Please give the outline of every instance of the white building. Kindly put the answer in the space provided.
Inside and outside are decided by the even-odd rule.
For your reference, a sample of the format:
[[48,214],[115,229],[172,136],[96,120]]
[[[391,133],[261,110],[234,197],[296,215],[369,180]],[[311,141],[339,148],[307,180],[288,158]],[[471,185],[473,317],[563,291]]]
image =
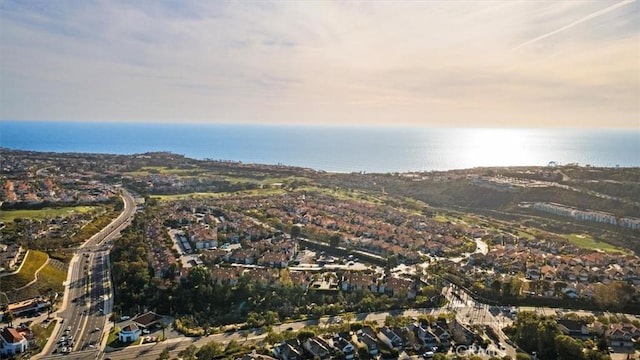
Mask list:
[[12,355],[25,352],[28,346],[28,342],[26,338],[15,329],[10,327],[8,328],[4,328],[0,334],[0,354],[5,355]]
[[118,334],[120,342],[125,343],[134,342],[138,340],[141,334],[141,330],[139,328],[136,324],[129,324],[120,330],[119,334]]

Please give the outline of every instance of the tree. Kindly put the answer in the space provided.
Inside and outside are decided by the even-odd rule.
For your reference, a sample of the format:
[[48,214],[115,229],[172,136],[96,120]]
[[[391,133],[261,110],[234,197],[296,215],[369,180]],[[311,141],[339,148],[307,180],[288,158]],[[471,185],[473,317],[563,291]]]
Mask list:
[[580,342],[566,335],[559,335],[555,337],[555,342],[557,354],[557,359],[562,360],[579,360],[584,359],[584,355],[582,349],[583,348]]
[[12,323],[15,318],[15,316],[13,312],[9,310],[5,312],[3,316],[3,321],[8,324],[9,327],[13,327]]
[[342,237],[340,233],[336,232],[330,236],[329,239],[329,244],[334,248],[338,247],[338,246],[342,241]]
[[186,348],[178,353],[178,356],[184,360],[196,360],[196,355],[197,349],[195,345],[191,344]]
[[204,267],[200,266],[196,266],[191,268],[188,274],[187,278],[190,285],[195,288],[205,284],[209,283],[209,277],[208,270]]
[[211,341],[199,349],[196,354],[196,358],[199,360],[212,360],[223,353],[221,346],[215,341]]
[[170,358],[170,356],[168,348],[165,347],[161,353],[159,355],[157,359],[160,360],[169,360]]
[[272,325],[277,323],[280,321],[278,313],[274,311],[267,311],[265,314],[264,319],[264,323],[267,325]]
[[161,321],[160,324],[160,326],[162,330],[162,340],[164,341],[166,338],[165,333],[166,327],[167,329],[167,324],[166,324]]
[[247,316],[247,318],[246,322],[248,326],[252,328],[259,327],[265,324],[265,321],[263,316],[262,315],[255,312],[249,312]]
[[235,340],[230,340],[225,349],[225,353],[230,354],[232,354],[238,351],[240,348],[241,347],[239,343]]
[[297,238],[301,235],[301,227],[298,225],[295,224],[291,226],[290,233],[291,237],[295,240]]
[[343,320],[349,324],[355,319],[355,317],[354,313],[348,312],[349,313],[344,313],[342,316]]
[[312,338],[317,335],[311,330],[306,330],[302,329],[304,330],[299,331],[296,336],[299,341],[303,342],[307,340],[308,339]]
[[630,300],[634,290],[629,284],[621,281],[615,281],[608,284],[598,284],[595,289],[593,299],[602,309],[606,309],[612,311],[619,311],[623,309]]

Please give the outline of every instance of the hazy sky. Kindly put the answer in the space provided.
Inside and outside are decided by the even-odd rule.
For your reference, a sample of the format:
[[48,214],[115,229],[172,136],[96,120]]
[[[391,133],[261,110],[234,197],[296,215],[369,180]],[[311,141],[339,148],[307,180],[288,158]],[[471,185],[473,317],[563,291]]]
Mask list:
[[17,2],[0,0],[0,119],[223,122],[234,123],[359,124],[399,124],[433,126],[575,126],[640,128],[640,1],[527,1],[523,2],[439,1],[303,1],[257,2],[241,1],[35,1]]

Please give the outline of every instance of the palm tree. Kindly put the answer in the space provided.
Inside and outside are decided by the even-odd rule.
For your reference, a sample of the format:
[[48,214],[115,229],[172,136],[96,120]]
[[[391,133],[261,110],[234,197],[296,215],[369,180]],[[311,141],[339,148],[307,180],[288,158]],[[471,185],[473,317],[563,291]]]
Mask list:
[[15,316],[13,312],[9,310],[5,312],[3,316],[3,321],[8,324],[9,327],[13,327],[12,323],[15,318]]
[[56,297],[53,292],[50,292],[49,295],[49,303],[48,314],[48,318],[50,318],[52,313],[54,312],[54,303],[56,299]]
[[160,324],[162,331],[162,341],[166,340],[165,331],[166,327],[167,329],[167,324],[161,321]]

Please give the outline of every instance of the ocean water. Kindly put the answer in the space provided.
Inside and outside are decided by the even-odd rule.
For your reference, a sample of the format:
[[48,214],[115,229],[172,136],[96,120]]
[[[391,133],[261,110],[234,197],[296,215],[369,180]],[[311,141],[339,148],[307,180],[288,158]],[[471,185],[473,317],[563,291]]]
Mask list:
[[167,151],[193,158],[240,161],[248,163],[280,164],[307,167],[319,170],[342,172],[397,172],[443,170],[490,166],[543,166],[552,161],[562,164],[577,163],[581,165],[635,167],[640,166],[640,130],[523,129],[382,127],[224,125],[220,124],[178,124],[24,121],[0,121],[0,147],[36,151],[131,154],[155,151]]

